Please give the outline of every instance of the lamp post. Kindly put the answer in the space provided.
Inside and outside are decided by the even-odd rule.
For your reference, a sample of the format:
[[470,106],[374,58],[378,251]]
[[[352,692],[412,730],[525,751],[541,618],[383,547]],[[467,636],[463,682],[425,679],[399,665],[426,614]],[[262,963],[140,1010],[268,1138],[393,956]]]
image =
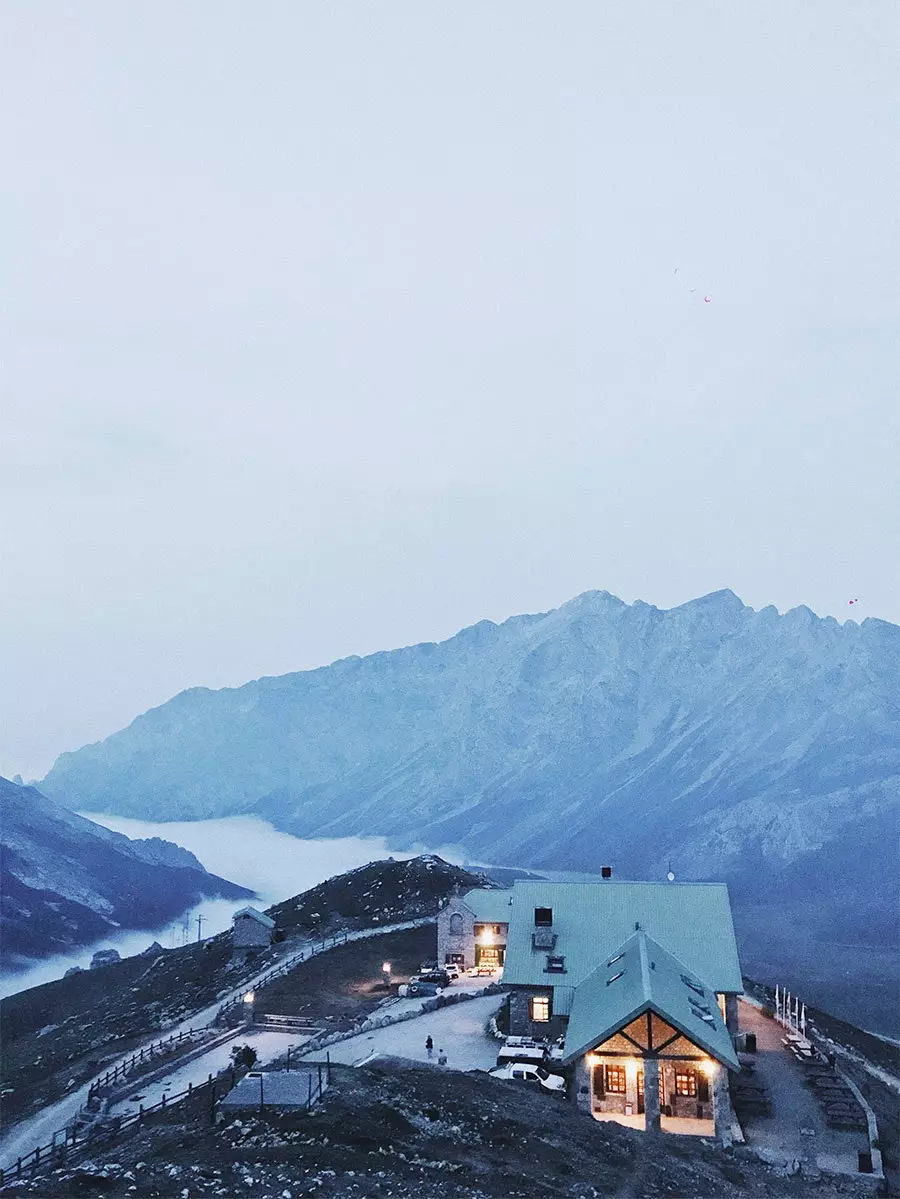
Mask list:
[[382,965],[382,969],[387,985],[391,986],[391,972],[392,966],[390,962],[384,962]]
[[245,1022],[249,1024],[253,1024],[254,1018],[255,992],[251,990],[243,995],[244,1014]]

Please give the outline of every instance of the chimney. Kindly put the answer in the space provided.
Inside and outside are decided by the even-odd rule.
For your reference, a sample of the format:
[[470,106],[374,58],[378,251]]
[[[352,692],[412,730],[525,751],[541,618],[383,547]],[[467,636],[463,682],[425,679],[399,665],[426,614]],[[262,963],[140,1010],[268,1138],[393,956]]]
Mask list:
[[601,877],[604,879],[610,879],[612,876],[612,866],[602,866],[601,871]]

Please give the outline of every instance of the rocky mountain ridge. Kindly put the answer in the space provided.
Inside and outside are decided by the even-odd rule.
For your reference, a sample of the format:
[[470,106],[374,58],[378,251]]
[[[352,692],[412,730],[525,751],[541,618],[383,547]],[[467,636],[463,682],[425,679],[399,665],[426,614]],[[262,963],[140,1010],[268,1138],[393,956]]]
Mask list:
[[102,827],[60,806],[34,789],[0,778],[0,802],[2,809],[0,888],[3,969],[27,959],[42,958],[98,939],[123,926],[129,928],[158,928],[204,897],[239,898],[253,893],[207,872],[195,856],[178,845],[155,838],[136,841]]
[[[214,692],[199,688],[184,692],[105,741],[61,757],[42,785],[62,803],[145,818],[198,818],[250,811],[299,836],[381,835],[397,846],[462,844],[476,860],[555,869],[592,871],[611,863],[618,877],[663,878],[670,864],[682,879],[723,879],[730,884],[740,934],[742,913],[776,904],[792,917],[782,939],[787,946],[823,941],[860,947],[860,969],[887,970],[896,958],[898,883],[893,861],[900,806],[900,627],[876,619],[841,624],[802,607],[780,615],[773,606],[755,612],[728,590],[667,610],[591,591],[550,612],[476,624],[442,643],[418,645]],[[768,953],[770,918],[746,919],[747,936]],[[757,955],[749,967],[765,975],[765,961]]]

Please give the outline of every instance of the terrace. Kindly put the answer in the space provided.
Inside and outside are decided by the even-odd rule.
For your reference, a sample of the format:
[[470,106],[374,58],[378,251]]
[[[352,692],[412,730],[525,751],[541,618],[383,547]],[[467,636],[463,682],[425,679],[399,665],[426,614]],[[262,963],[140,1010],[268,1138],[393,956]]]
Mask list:
[[804,1037],[794,1034],[750,1002],[741,999],[739,1007],[740,1029],[756,1036],[756,1054],[742,1055],[743,1073],[732,1081],[732,1099],[748,1146],[762,1151],[769,1160],[801,1164],[805,1173],[814,1168],[838,1174],[859,1175],[861,1154],[871,1150],[865,1116],[850,1088]]

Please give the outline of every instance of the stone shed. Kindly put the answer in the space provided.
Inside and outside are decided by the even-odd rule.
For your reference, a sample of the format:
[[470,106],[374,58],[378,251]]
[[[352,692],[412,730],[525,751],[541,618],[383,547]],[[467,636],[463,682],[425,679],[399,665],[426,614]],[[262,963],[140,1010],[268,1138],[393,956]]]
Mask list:
[[262,912],[250,906],[246,906],[233,913],[233,946],[235,951],[239,952],[257,948],[268,948],[271,944],[274,936],[275,922]]

